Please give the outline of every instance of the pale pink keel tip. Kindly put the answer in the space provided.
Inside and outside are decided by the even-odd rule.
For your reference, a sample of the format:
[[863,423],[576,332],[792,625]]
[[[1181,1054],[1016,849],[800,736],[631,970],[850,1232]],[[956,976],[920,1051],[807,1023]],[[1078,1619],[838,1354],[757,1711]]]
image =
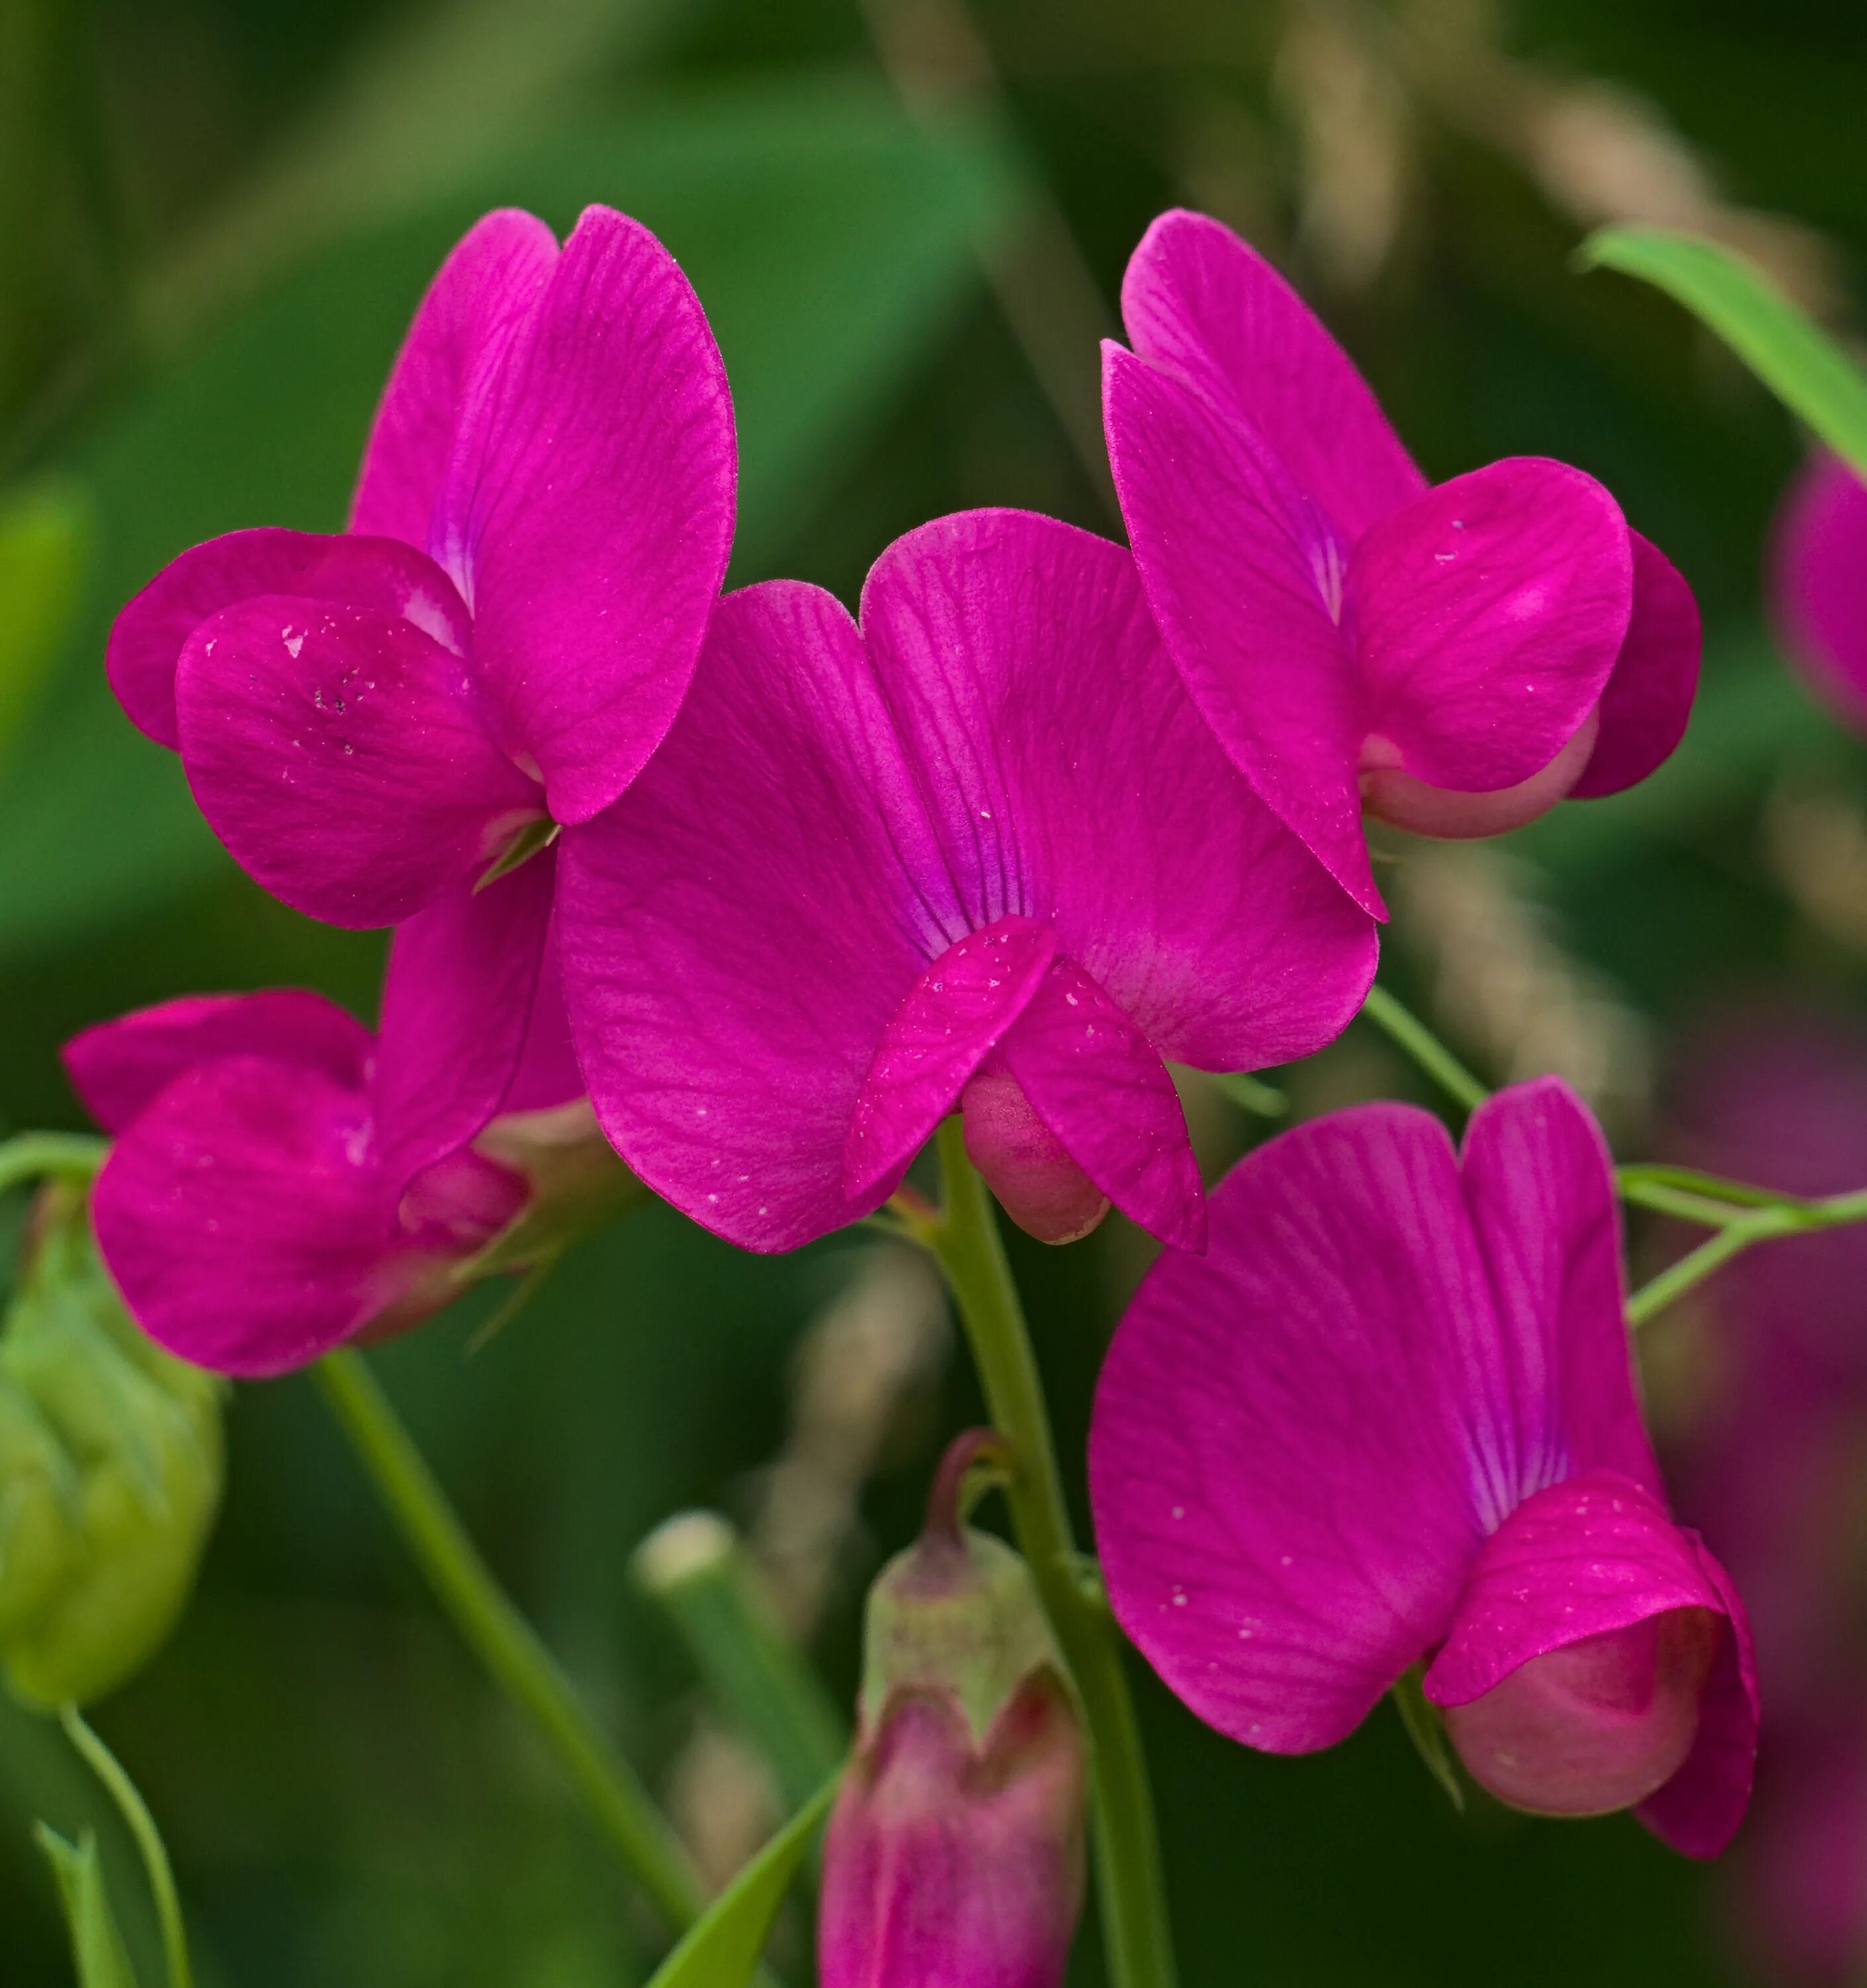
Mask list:
[[1174,211],[1155,221],[1129,262],[1122,301],[1131,346],[1106,347],[1105,424],[1118,493],[1148,597],[1175,664],[1225,749],[1266,800],[1367,909],[1382,912],[1361,826],[1363,810],[1423,834],[1468,837],[1518,827],[1564,799],[1618,792],[1655,770],[1683,736],[1697,684],[1700,626],[1690,591],[1661,553],[1629,529],[1615,500],[1592,478],[1558,462],[1507,459],[1429,488],[1352,363],[1284,280],[1228,228],[1202,215]]
[[1203,1246],[1204,1195],[1167,1062],[1239,1070],[1291,1059],[1331,1040],[1357,1009],[1375,965],[1375,928],[1260,801],[1214,743],[1162,651],[1128,555],[1109,543],[1028,513],[981,511],[936,521],[896,543],[870,573],[859,626],[829,594],[792,583],[753,587],[721,602],[690,696],[663,746],[627,796],[563,845],[561,943],[576,1043],[601,1121],[630,1165],[674,1204],[728,1239],[757,1249],[792,1248],[878,1208],[941,1120],[958,1110],[970,1151],[1015,1219],[1047,1241],[1080,1236],[1111,1204],[1179,1248]]
[[476,888],[602,810],[625,789],[664,734],[685,692],[727,565],[737,468],[730,400],[719,356],[697,299],[665,248],[639,223],[593,206],[561,248],[542,221],[511,210],[488,215],[451,252],[419,309],[387,384],[364,458],[349,532],[330,536],[260,527],[185,551],[124,607],[111,634],[106,667],[125,711],[152,738],[179,751],[199,806],[237,860],[267,889],[307,915],[360,928],[432,919],[461,960],[497,945],[512,954],[510,970],[481,965],[429,996],[443,1036],[479,1048],[415,1164],[440,1157],[483,1125],[513,1072],[542,954],[549,894],[530,891],[523,919],[472,901]]
[[1461,1154],[1429,1114],[1395,1104],[1364,1106],[1296,1128],[1250,1155],[1212,1195],[1207,1255],[1164,1257],[1145,1282],[1117,1333],[1099,1387],[1089,1460],[1099,1545],[1112,1606],[1126,1631],[1184,1702],[1223,1733],[1270,1752],[1305,1753],[1341,1740],[1414,1665],[1473,1778],[1515,1807],[1563,1816],[1628,1808],[1686,1854],[1716,1855],[1736,1830],[1748,1801],[1758,1709],[1748,1620],[1727,1577],[1696,1537],[1672,1522],[1634,1393],[1609,1157],[1585,1108],[1556,1080],[1504,1091],[1475,1113]]

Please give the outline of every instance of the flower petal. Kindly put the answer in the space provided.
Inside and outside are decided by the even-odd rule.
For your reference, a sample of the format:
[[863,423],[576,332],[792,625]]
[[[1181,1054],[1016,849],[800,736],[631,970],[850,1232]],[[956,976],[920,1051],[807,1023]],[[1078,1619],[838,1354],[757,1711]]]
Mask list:
[[498,1112],[514,1085],[541,976],[554,894],[556,851],[549,848],[481,890],[471,878],[454,881],[430,906],[400,926],[393,941],[383,994],[374,1096],[381,1168],[391,1191],[472,1140]]
[[1369,860],[1357,785],[1361,744],[1366,730],[1362,691],[1344,634],[1325,604],[1328,589],[1339,589],[1344,555],[1324,527],[1303,536],[1300,495],[1241,421],[1229,419],[1190,387],[1113,346],[1105,346],[1105,414],[1111,463],[1134,555],[1154,617],[1180,676],[1220,746],[1259,796],[1367,913],[1386,915]]
[[398,923],[427,906],[450,884],[491,858],[505,827],[538,810],[541,793],[498,749],[482,726],[464,661],[413,622],[370,607],[264,596],[225,610],[198,630],[184,652],[177,685],[184,764],[198,805],[238,861],[263,885],[295,909],[334,924],[360,928]]
[[392,1210],[382,1198],[370,1151],[366,1097],[317,1070],[248,1056],[198,1065],[168,1084],[116,1142],[96,1182],[93,1209],[101,1253],[139,1323],[160,1345],[194,1364],[247,1378],[268,1375],[302,1364],[343,1341],[371,1317],[394,1273]]
[[1012,914],[967,936],[934,961],[890,1020],[854,1105],[844,1151],[842,1188],[852,1202],[861,1200],[885,1178],[893,1185],[941,1119],[953,1110],[967,1080],[1035,993],[1055,955],[1056,940],[1053,927]]
[[497,385],[471,409],[447,478],[433,542],[437,559],[461,579],[475,615],[475,664],[499,713],[502,743],[542,773],[554,817],[566,824],[587,820],[620,795],[663,736],[687,689],[725,570],[733,527],[736,468],[731,404],[724,369],[697,298],[673,259],[646,228],[609,209],[592,207],[582,215],[505,360]]
[[559,254],[556,238],[543,222],[519,210],[504,209],[485,215],[451,251],[421,302],[390,374],[373,422],[352,506],[350,529],[393,537],[425,550],[459,428],[476,385],[484,394],[515,334],[535,309]]
[[833,598],[815,588],[780,581],[730,594],[718,608],[692,693],[663,748],[618,805],[561,839],[559,940],[574,1040],[603,1128],[632,1168],[658,1193],[717,1233],[751,1249],[789,1249],[870,1211],[893,1183],[853,1203],[843,1192],[844,1144],[858,1096],[887,1026],[930,962],[965,931],[855,626]]
[[1595,747],[1582,776],[1570,789],[1570,798],[1595,798],[1622,791],[1651,775],[1670,755],[1684,736],[1697,690],[1702,646],[1700,619],[1695,597],[1682,575],[1649,540],[1629,530],[1633,560],[1632,610],[1629,629],[1598,708],[1600,725]]
[[1097,1389],[1089,1449],[1090,1489],[1102,1567],[1116,1617],[1176,1694],[1220,1732],[1268,1751],[1299,1753],[1333,1744],[1352,1730],[1396,1679],[1448,1629],[1467,1567],[1484,1538],[1462,1425],[1474,1388],[1467,1360],[1495,1336],[1484,1272],[1464,1213],[1451,1146],[1437,1120],[1413,1107],[1379,1104],[1312,1122],[1269,1142],[1241,1161],[1211,1195],[1207,1255],[1166,1254],[1150,1273],[1117,1330]]
[[1856,729],[1867,725],[1867,486],[1846,465],[1820,451],[1811,458],[1785,498],[1774,531],[1770,561],[1771,591],[1781,640],[1788,653],[1804,666],[1829,703]]
[[996,509],[948,516],[906,535],[877,560],[863,597],[863,629],[971,924],[1013,914],[1055,921],[1059,942],[1164,1055],[1210,1068],[1247,1069],[1311,1053],[1346,1026],[1374,970],[1375,931],[1258,800],[1214,742],[1181,686],[1155,631],[1132,559],[1109,542],[1031,513]]
[[549,1109],[584,1097],[586,1088],[576,1057],[566,1006],[554,924],[544,938],[542,963],[518,1068],[500,1107],[501,1113],[530,1112]]
[[1615,501],[1595,479],[1558,462],[1521,458],[1494,463],[1441,485],[1376,525],[1355,549],[1347,583],[1358,663],[1367,688],[1367,730],[1398,747],[1406,772],[1431,785],[1461,792],[1487,792],[1519,784],[1555,759],[1599,702],[1629,626],[1633,572],[1627,529]]
[[1761,1705],[1755,1652],[1747,1613],[1727,1574],[1696,1534],[1686,1530],[1683,1535],[1695,1552],[1706,1583],[1717,1593],[1729,1629],[1702,1699],[1697,1743],[1680,1772],[1635,1811],[1639,1819],[1660,1839],[1684,1854],[1701,1858],[1717,1856],[1727,1847],[1747,1810],[1755,1767]]
[[1097,1188],[1123,1212],[1177,1249],[1200,1252],[1206,1245],[1206,1213],[1203,1188],[1177,1092],[1160,1055],[1133,1022],[1074,959],[1058,957],[999,1046],[1003,1061],[1038,1115]]
[[1426,485],[1359,371],[1300,296],[1258,253],[1217,221],[1183,210],[1165,213],[1153,222],[1131,258],[1122,288],[1123,315],[1136,354],[1177,370],[1222,407],[1228,403],[1251,421],[1351,543],[1379,518],[1419,495]]
[[93,1117],[107,1132],[122,1132],[170,1081],[196,1064],[232,1055],[258,1055],[322,1072],[346,1088],[360,1089],[366,1081],[373,1046],[370,1032],[351,1015],[320,995],[292,989],[248,993],[185,997],[146,1008],[84,1030],[65,1045],[62,1060],[73,1085]]
[[106,668],[110,686],[133,723],[159,744],[180,749],[174,685],[181,652],[198,627],[219,610],[258,595],[278,595],[343,601],[411,618],[463,653],[471,631],[464,608],[448,580],[424,556],[392,541],[260,528],[231,533],[194,546],[169,563],[118,614],[106,646]]
[[1620,1222],[1610,1154],[1593,1116],[1561,1080],[1551,1077],[1497,1093],[1470,1119],[1460,1160],[1461,1184],[1490,1278],[1502,1336],[1499,1382],[1487,1403],[1484,1452],[1491,1520],[1495,1523],[1526,1496],[1576,1472],[1612,1469],[1663,1499],[1663,1485],[1636,1396],[1625,1305]]
[[1470,1573],[1447,1640],[1426,1672],[1423,1687],[1430,1701],[1442,1706],[1464,1706],[1487,1692],[1529,1660],[1583,1638],[1624,1628],[1666,1611],[1695,1607],[1725,1614],[1724,1599],[1707,1579],[1692,1543],[1653,1496],[1616,1472],[1588,1472],[1537,1493],[1516,1507],[1485,1543]]

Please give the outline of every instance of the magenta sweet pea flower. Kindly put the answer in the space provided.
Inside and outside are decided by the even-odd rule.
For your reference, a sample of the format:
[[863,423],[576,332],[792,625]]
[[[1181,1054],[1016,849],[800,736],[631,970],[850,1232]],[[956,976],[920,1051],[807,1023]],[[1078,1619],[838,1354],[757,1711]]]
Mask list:
[[1123,310],[1133,350],[1105,347],[1106,430],[1121,505],[1151,605],[1190,692],[1225,749],[1265,800],[1367,910],[1382,915],[1361,823],[1364,807],[1400,827],[1437,837],[1491,834],[1522,823],[1564,798],[1619,792],[1654,771],[1683,736],[1697,682],[1699,619],[1690,589],[1661,553],[1628,526],[1610,494],[1582,472],[1543,458],[1510,458],[1429,488],[1353,365],[1295,293],[1258,254],[1217,221],[1177,211],[1155,221],[1129,262]]
[[564,847],[561,948],[576,1043],[601,1123],[631,1167],[674,1205],[739,1245],[792,1248],[878,1208],[941,1118],[958,1108],[971,1152],[1015,1218],[1048,1240],[1083,1233],[1110,1202],[1181,1247],[1202,1246],[1204,1196],[1166,1059],[1227,1071],[1301,1057],[1335,1036],[1358,1008],[1376,963],[1375,928],[1260,803],[1210,740],[1163,653],[1127,554],[1049,519],[998,510],[937,520],[895,543],[869,575],[859,625],[827,593],[781,581],[730,594],[718,609],[693,691],[663,749],[624,800]]
[[[1824,1987],[1859,1983],[1867,1965],[1867,1567],[1860,1553],[1860,1519],[1867,1497],[1867,1229],[1848,1228],[1782,1239],[1742,1254],[1706,1287],[1689,1396],[1694,1412],[1678,1456],[1680,1506],[1712,1537],[1747,1599],[1767,1691],[1756,1795],[1732,1894],[1744,1934],[1767,1980]],[[1867,1036],[1829,1017],[1765,1008],[1727,1023],[1696,1043],[1673,1088],[1680,1159],[1793,1193],[1825,1195],[1867,1185]]]
[[1824,700],[1855,730],[1867,731],[1867,487],[1845,464],[1822,451],[1812,457],[1785,496],[1774,532],[1770,560],[1770,588],[1780,639],[1791,658],[1801,666]]
[[526,1158],[562,1141],[581,1090],[556,994],[548,986],[499,1117],[475,1144],[457,1149],[407,1181],[390,1161],[406,1087],[393,1066],[390,1044],[319,995],[292,990],[182,998],[87,1030],[67,1045],[64,1060],[76,1089],[115,1142],[95,1185],[93,1212],[100,1250],[133,1314],[156,1342],[195,1364],[247,1378],[297,1368],[359,1334],[376,1337],[418,1322],[459,1293],[453,1273],[525,1212],[535,1196]]
[[1651,1830],[1690,1855],[1715,1855],[1737,1828],[1749,1796],[1757,1712],[1750,1635],[1741,1603],[1702,1543],[1673,1522],[1634,1391],[1610,1161],[1597,1127],[1565,1085],[1545,1079],[1502,1093],[1476,1113],[1460,1155],[1436,1118],[1410,1107],[1373,1104],[1301,1126],[1248,1155],[1214,1193],[1208,1256],[1164,1257],[1150,1275],[1117,1332],[1099,1386],[1089,1449],[1091,1492],[1109,1596],[1122,1625],[1177,1696],[1223,1733],[1271,1753],[1305,1753],[1342,1740],[1412,1666],[1473,1777],[1512,1805],[1566,1816],[1632,1807]]
[[664,734],[684,695],[725,569],[733,523],[736,459],[727,381],[698,300],[674,262],[646,228],[608,208],[590,208],[562,248],[541,221],[512,210],[487,215],[451,252],[417,313],[376,417],[346,532],[332,536],[265,528],[195,546],[167,566],[121,613],[110,638],[106,667],[124,709],[149,736],[179,751],[201,810],[240,864],[275,895],[308,915],[344,926],[410,925],[425,965],[418,1029],[403,1026],[400,986],[391,979],[385,1028],[408,1037],[398,1068],[430,1109],[392,1166],[406,1178],[472,1136],[489,1117],[519,1057],[552,898],[552,837],[598,813],[626,788]]

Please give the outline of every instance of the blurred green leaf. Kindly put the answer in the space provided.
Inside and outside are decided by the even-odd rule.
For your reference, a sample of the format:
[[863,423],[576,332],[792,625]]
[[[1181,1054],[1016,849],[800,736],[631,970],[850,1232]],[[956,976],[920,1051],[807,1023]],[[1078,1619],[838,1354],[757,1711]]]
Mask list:
[[481,211],[505,201],[528,207],[564,232],[591,201],[623,207],[657,230],[697,284],[731,377],[741,452],[736,580],[768,570],[849,450],[933,341],[974,279],[977,246],[1014,204],[1014,171],[985,140],[919,130],[871,86],[834,77],[645,103],[603,124],[562,130],[488,167],[444,205],[325,254],[223,330],[84,450],[80,465],[96,492],[103,530],[96,586],[70,656],[12,778],[0,786],[0,962],[12,961],[136,912],[208,877],[221,857],[191,802],[177,762],[130,729],[102,681],[100,654],[114,610],[165,562],[191,543],[247,525],[339,529],[376,395],[414,306],[445,250]]
[[1588,238],[1578,253],[1582,266],[1610,268],[1643,279],[1667,292],[1727,341],[1764,384],[1833,451],[1867,477],[1867,376],[1752,263],[1710,240],[1666,229],[1625,227],[1601,229]]
[[136,1981],[109,1902],[95,1834],[87,1829],[75,1845],[42,1823],[34,1834],[52,1867],[70,1935],[79,1988],[136,1988]]
[[68,635],[92,536],[92,509],[81,488],[66,479],[48,479],[21,488],[0,502],[0,760],[6,757],[15,734],[29,718]]
[[780,1907],[836,1791],[839,1776],[832,1779],[752,1858],[685,1936],[654,1976],[649,1988],[744,1988],[753,1976]]

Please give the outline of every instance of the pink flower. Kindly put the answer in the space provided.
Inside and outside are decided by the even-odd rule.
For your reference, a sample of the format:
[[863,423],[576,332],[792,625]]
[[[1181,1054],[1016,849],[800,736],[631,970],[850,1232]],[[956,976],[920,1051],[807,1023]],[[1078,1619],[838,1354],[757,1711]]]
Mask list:
[[[1845,1228],[1781,1240],[1742,1254],[1709,1286],[1693,1393],[1703,1395],[1680,1455],[1680,1503],[1715,1543],[1750,1603],[1767,1697],[1754,1810],[1745,1832],[1736,1893],[1745,1932],[1770,1979],[1841,1986],[1859,1981],[1867,1954],[1867,1572],[1860,1559],[1860,1519],[1867,1496],[1867,1229]],[[1791,1192],[1821,1195],[1867,1184],[1867,1037],[1818,1016],[1765,1009],[1726,1024],[1695,1046],[1676,1092],[1682,1159]]]
[[1697,610],[1685,582],[1590,476],[1551,460],[1509,458],[1429,489],[1352,364],[1294,292],[1255,252],[1216,221],[1177,211],[1154,222],[1129,264],[1122,304],[1133,350],[1105,347],[1106,436],[1124,516],[1152,607],[1189,691],[1225,749],[1265,800],[1367,910],[1383,915],[1361,827],[1362,806],[1403,827],[1433,835],[1487,835],[1522,823],[1565,796],[1603,796],[1635,783],[1662,763],[1683,734],[1696,684],[1700,645]]
[[1757,1709],[1748,1627],[1736,1593],[1696,1536],[1673,1523],[1633,1389],[1611,1164],[1593,1121],[1557,1080],[1503,1092],[1475,1114],[1461,1155],[1429,1114],[1398,1104],[1367,1105],[1300,1127],[1248,1155],[1214,1194],[1209,1256],[1163,1259],[1117,1331],[1099,1388],[1090,1445],[1091,1491],[1109,1598],[1120,1621],[1173,1691],[1220,1732],[1268,1752],[1303,1753],[1340,1741],[1413,1665],[1474,1777],[1514,1806],[1568,1815],[1632,1807],[1650,1829],[1690,1855],[1716,1854],[1740,1821],[1750,1790]]
[[562,950],[578,1049],[601,1123],[632,1168],[674,1205],[735,1243],[788,1249],[875,1210],[943,1117],[959,1108],[970,1149],[1015,1218],[1051,1240],[1083,1232],[1109,1201],[1170,1242],[1197,1249],[1204,1233],[1201,1186],[1165,1059],[1233,1070],[1305,1055],[1336,1035],[1357,1009],[1374,969],[1375,929],[1262,806],[1212,743],[1161,651],[1128,556],[1109,543],[1028,513],[981,511],[937,521],[896,542],[869,575],[859,627],[829,594],[778,582],[729,595],[718,610],[694,691],[663,749],[626,797],[564,849]]
[[1774,533],[1770,558],[1770,587],[1780,638],[1790,656],[1802,665],[1818,691],[1855,729],[1867,731],[1867,488],[1847,465],[1823,451],[1812,456],[1784,499]]
[[736,474],[730,402],[717,353],[693,290],[659,242],[636,222],[592,207],[563,246],[527,214],[489,214],[452,252],[417,314],[379,410],[345,535],[245,530],[194,548],[168,566],[121,613],[108,647],[109,678],[129,715],[154,739],[179,750],[201,810],[242,866],[288,904],[336,925],[412,928],[400,961],[424,960],[419,1029],[406,1026],[397,975],[385,995],[385,1032],[405,1038],[397,1068],[430,1107],[389,1164],[405,1178],[474,1136],[510,1081],[524,1036],[551,907],[555,853],[546,850],[495,882],[486,879],[603,809],[628,786],[665,732],[685,691],[726,565]]
[[555,995],[549,989],[498,1119],[476,1146],[458,1148],[405,1182],[385,1155],[406,1148],[396,1137],[407,1085],[391,1061],[390,1045],[319,995],[289,990],[177,999],[86,1030],[66,1046],[66,1065],[79,1095],[115,1141],[94,1188],[93,1215],[100,1250],[133,1316],[157,1344],[196,1364],[247,1378],[298,1368],[360,1333],[377,1337],[416,1323],[459,1293],[454,1272],[512,1224],[534,1198],[523,1161],[531,1145],[560,1136],[557,1111],[581,1090]]

